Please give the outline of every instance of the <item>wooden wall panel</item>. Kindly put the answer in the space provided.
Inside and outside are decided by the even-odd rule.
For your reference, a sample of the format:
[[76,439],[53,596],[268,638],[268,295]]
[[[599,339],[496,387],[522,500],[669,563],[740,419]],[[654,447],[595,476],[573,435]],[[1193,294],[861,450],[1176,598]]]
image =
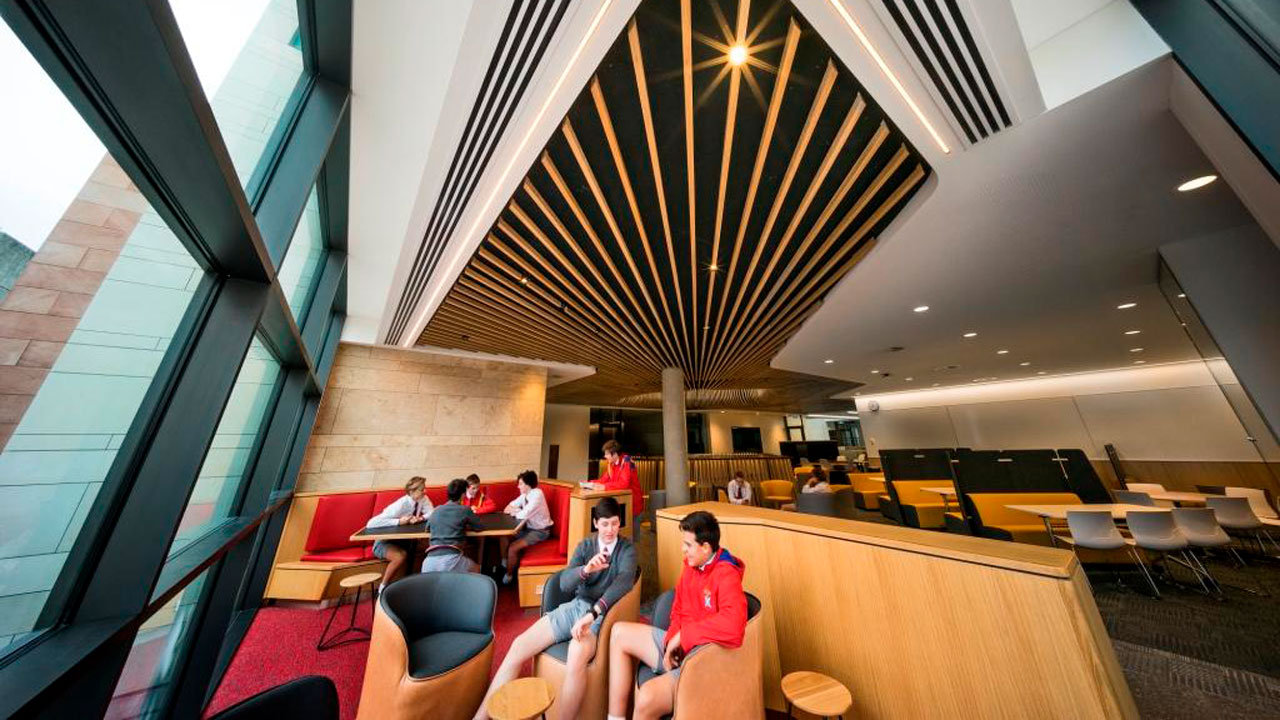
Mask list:
[[[1280,498],[1280,463],[1246,462],[1179,461],[1131,461],[1121,459],[1126,473],[1136,481],[1158,483],[1170,490],[1195,491],[1197,485],[1233,486],[1262,488],[1271,490],[1273,497]],[[1103,482],[1113,488],[1122,487],[1110,462],[1094,460],[1093,464]]]

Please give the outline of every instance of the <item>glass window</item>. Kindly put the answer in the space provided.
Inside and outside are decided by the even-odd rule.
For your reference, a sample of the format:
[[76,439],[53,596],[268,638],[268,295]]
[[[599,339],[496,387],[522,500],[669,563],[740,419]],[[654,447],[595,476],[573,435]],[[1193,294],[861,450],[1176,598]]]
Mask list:
[[0,273],[15,280],[0,304],[0,554],[0,655],[36,631],[39,617],[101,487],[201,279],[203,272],[4,23],[0,23],[0,95],[24,111],[0,114],[0,157],[6,158],[0,181]]
[[304,319],[324,261],[326,249],[317,194],[314,187],[278,272],[278,277],[282,290],[298,324]]
[[109,719],[158,717],[162,715],[168,689],[194,620],[202,590],[207,577],[207,570],[193,581],[143,623],[137,634],[105,716]]
[[290,105],[290,100],[304,68],[300,42],[296,0],[170,0],[186,45],[242,185],[248,188],[260,161],[271,154],[273,133]]
[[176,553],[219,523],[232,515],[234,500],[241,481],[252,461],[257,438],[272,406],[277,382],[281,374],[281,365],[255,336],[238,374],[234,387],[182,518],[169,555]]

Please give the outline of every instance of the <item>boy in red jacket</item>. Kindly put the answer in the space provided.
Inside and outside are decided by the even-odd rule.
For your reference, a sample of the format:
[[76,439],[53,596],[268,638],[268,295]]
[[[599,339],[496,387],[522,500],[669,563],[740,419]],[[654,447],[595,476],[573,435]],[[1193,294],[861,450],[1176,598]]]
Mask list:
[[602,449],[607,465],[604,474],[594,483],[584,483],[589,489],[604,490],[617,490],[630,489],[632,498],[630,514],[634,517],[640,515],[644,509],[643,491],[639,482],[635,465],[630,456],[622,454],[620,444],[615,440],[609,440],[603,444]]
[[720,532],[716,518],[710,512],[698,511],[685,516],[680,524],[685,565],[676,587],[667,630],[640,623],[618,622],[613,626],[610,642],[609,720],[625,717],[630,691],[634,682],[633,657],[654,669],[657,676],[645,683],[637,693],[633,718],[639,719],[658,718],[674,712],[676,682],[683,660],[700,646],[711,642],[733,649],[742,645],[747,619],[747,599],[742,587],[744,563],[719,546]]
[[471,508],[476,515],[494,512],[498,509],[494,500],[487,497],[486,492],[481,485],[481,481],[478,475],[472,474],[466,478],[468,485],[462,504]]

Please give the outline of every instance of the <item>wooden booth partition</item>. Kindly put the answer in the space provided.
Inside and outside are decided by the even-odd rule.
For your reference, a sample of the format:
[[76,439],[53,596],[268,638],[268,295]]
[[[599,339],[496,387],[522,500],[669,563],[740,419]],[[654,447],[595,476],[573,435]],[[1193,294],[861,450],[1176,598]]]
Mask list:
[[721,525],[722,545],[745,562],[744,588],[761,599],[763,607],[765,701],[769,708],[785,710],[779,679],[787,673],[804,669],[824,673],[844,683],[853,694],[853,718],[1027,717],[1138,718],[1138,713],[1080,565],[1072,553],[1063,550],[751,507],[707,503],[660,510],[657,514],[659,584],[663,590],[673,587],[681,569],[679,518],[699,508],[716,513]]

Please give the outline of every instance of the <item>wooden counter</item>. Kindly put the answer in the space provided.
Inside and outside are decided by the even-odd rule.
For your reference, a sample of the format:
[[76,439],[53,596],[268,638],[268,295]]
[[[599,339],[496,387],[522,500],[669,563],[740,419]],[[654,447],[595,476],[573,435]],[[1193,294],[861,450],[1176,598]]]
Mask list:
[[620,534],[629,539],[633,539],[632,496],[630,489],[614,490],[587,490],[575,485],[570,495],[569,516],[569,553],[573,550],[582,539],[593,533],[591,513],[596,504],[606,497],[613,497],[622,507],[623,525]]
[[853,718],[1010,717],[1138,718],[1138,713],[1084,575],[1074,555],[1064,550],[723,503],[703,503],[657,511],[659,582],[663,590],[673,587],[681,569],[679,519],[693,510],[711,510],[721,522],[722,545],[745,562],[744,587],[763,601],[765,705],[785,711],[779,680],[790,671],[809,670],[832,676],[853,691]]

